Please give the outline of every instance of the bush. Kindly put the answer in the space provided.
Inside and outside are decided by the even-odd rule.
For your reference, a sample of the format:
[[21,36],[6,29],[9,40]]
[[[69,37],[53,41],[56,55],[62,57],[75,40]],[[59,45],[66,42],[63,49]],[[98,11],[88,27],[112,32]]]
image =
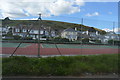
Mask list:
[[31,37],[25,37],[21,39],[25,40],[33,40],[33,38]]
[[16,35],[13,36],[15,40],[19,40],[21,37],[22,36]]
[[88,43],[89,41],[89,39],[87,38],[85,38],[83,39],[82,40],[83,43]]
[[42,36],[42,38],[49,38],[46,36]]
[[101,43],[101,40],[90,40],[96,43]]
[[2,71],[3,76],[13,76],[17,75],[22,76],[22,75],[27,76],[27,75],[34,76],[45,76],[49,75],[54,76],[77,76],[84,75],[86,73],[96,74],[101,73],[117,73],[118,71],[118,55],[116,54],[111,54],[107,55],[99,55],[83,56],[66,56],[56,57],[40,58],[33,58],[21,57],[17,57],[3,58],[2,61]]
[[120,41],[112,40],[110,40],[109,39],[108,44],[120,45]]
[[61,41],[64,42],[69,42],[69,39],[65,38],[62,38]]
[[114,41],[115,46],[116,45],[120,45],[120,41]]
[[65,38],[57,37],[53,39],[53,41],[58,42],[69,42],[69,39]]
[[113,41],[115,40],[110,40],[109,39],[108,44],[113,44]]

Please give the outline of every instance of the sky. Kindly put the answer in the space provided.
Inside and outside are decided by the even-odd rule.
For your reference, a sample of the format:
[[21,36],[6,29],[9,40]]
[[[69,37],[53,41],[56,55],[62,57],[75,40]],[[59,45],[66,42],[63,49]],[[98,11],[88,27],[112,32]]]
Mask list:
[[120,0],[43,0],[23,0],[2,0],[0,3],[0,18],[2,18],[9,17],[10,19],[19,20],[37,20],[39,12],[40,13],[42,14],[42,20],[49,20],[60,21],[72,23],[83,24],[92,27],[94,27],[108,31],[113,31],[113,26],[115,31],[117,34],[119,29],[118,28],[118,1]]

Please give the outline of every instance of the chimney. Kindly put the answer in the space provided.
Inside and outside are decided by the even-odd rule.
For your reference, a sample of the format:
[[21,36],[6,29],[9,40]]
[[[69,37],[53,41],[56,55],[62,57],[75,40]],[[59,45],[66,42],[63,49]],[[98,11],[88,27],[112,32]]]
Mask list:
[[86,32],[87,36],[88,34],[88,29]]
[[75,31],[77,31],[77,27],[75,27]]
[[96,35],[98,35],[98,31],[96,31]]

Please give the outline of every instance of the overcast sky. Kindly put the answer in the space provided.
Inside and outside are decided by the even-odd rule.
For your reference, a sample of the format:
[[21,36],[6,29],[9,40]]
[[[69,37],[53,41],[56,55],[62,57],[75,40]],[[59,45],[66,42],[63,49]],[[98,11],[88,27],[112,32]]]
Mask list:
[[[77,23],[81,23],[81,18],[83,18],[83,20],[84,24],[106,30],[112,30],[113,26],[113,22],[118,22],[118,1],[120,0],[2,0],[0,3],[0,18],[10,17],[11,19],[15,19],[19,20],[24,19],[32,19],[36,20],[38,18],[38,14],[41,13],[42,15],[42,19],[45,20],[52,20],[61,21]],[[117,30],[118,25],[119,24],[115,23],[116,31],[117,32],[118,28]]]

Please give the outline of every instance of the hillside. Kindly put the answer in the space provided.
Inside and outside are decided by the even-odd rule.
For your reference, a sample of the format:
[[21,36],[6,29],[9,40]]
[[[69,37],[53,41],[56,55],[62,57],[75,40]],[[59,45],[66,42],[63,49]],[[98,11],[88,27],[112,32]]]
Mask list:
[[[91,26],[87,26],[79,24],[64,22],[56,21],[46,20],[42,20],[42,23],[41,24],[45,27],[51,27],[53,29],[58,30],[62,30],[68,28],[73,28],[77,27],[78,30],[81,31],[81,27],[82,27],[82,31],[85,31],[89,29],[90,27]],[[40,27],[38,25],[40,24],[39,21],[35,20],[2,20],[2,25],[5,26],[17,26],[21,24],[24,25],[28,25],[33,24],[34,27]],[[98,29],[94,27],[94,29],[95,29],[101,33],[101,34],[105,34],[106,32],[102,30]]]

